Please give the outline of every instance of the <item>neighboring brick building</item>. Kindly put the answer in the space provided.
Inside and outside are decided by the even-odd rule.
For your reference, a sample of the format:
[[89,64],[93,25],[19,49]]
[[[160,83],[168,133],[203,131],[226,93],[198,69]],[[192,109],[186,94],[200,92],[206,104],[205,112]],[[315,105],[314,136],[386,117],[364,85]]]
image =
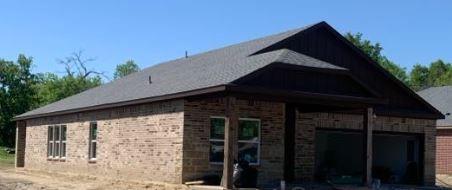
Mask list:
[[16,166],[34,170],[106,176],[129,180],[143,180],[176,184],[180,184],[212,175],[223,176],[223,186],[231,188],[232,163],[234,159],[245,160],[258,171],[257,184],[262,187],[279,184],[280,179],[295,183],[327,180],[354,183],[370,183],[372,177],[381,179],[386,183],[416,183],[430,185],[435,183],[435,121],[443,115],[347,41],[325,22],[160,64],[32,111],[17,116]]
[[432,87],[418,92],[420,96],[427,100],[431,104],[441,111],[445,116],[445,118],[437,121],[437,128],[436,165],[436,169],[438,174],[452,174],[452,115],[451,117],[452,109],[452,86],[443,86],[441,87]]

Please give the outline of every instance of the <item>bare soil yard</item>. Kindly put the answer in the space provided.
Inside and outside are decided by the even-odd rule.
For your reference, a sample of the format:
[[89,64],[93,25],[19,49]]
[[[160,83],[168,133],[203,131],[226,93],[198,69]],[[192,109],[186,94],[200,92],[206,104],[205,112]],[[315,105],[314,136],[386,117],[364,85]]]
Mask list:
[[12,167],[5,167],[4,165],[0,167],[0,189],[3,190],[110,190],[123,189],[127,190],[162,189],[166,186],[153,183],[114,180],[88,176],[65,174],[59,174],[36,171],[32,171],[20,169],[16,169]]

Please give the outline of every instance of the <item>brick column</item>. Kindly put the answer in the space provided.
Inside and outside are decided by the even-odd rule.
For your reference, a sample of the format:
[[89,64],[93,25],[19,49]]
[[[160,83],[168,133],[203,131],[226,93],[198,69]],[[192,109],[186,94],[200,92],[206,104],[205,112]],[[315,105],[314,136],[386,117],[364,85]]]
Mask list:
[[26,122],[24,121],[17,121],[16,124],[16,136],[15,159],[15,167],[24,167],[25,150],[26,134]]
[[435,167],[436,145],[436,128],[434,123],[435,121],[430,122],[434,124],[425,127],[424,130],[424,185],[431,185],[431,186],[435,185],[436,175]]

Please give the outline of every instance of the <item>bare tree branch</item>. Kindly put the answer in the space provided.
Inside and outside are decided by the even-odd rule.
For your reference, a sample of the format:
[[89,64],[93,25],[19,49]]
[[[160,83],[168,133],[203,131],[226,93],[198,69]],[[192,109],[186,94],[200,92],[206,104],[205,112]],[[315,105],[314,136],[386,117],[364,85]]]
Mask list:
[[[105,73],[106,72],[100,72],[93,69],[89,69],[87,68],[87,64],[96,60],[96,58],[83,58],[83,52],[84,51],[80,50],[78,52],[74,52],[70,55],[72,56],[67,57],[63,60],[59,59],[60,60],[57,60],[59,64],[61,64],[65,66],[65,70],[68,76],[74,76],[75,71],[79,77],[86,78],[92,75],[95,75],[103,77],[107,79],[107,80],[111,80],[110,79]],[[74,68],[76,69],[74,72]]]

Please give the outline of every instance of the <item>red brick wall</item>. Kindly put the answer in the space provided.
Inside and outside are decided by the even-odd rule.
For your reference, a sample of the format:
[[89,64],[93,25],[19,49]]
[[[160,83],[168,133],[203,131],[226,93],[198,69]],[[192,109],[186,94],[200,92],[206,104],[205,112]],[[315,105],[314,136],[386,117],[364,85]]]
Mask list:
[[437,132],[436,161],[436,169],[438,174],[451,174],[452,172],[452,129],[438,129]]

